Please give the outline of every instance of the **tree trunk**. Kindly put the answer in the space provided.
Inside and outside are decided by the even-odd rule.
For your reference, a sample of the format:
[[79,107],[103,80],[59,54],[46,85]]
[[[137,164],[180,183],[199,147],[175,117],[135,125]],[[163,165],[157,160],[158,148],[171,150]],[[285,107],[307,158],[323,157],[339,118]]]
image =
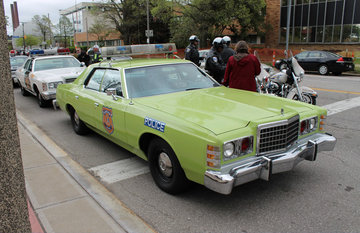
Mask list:
[[16,116],[13,91],[9,58],[8,52],[3,0],[0,0],[0,116],[0,176],[0,232],[31,232],[26,199],[25,183],[22,162]]

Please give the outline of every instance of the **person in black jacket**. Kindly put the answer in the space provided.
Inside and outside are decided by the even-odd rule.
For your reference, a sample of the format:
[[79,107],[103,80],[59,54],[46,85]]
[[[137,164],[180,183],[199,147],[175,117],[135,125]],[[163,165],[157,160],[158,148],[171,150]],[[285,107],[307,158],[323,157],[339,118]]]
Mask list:
[[223,50],[224,46],[223,41],[221,37],[218,37],[214,39],[212,43],[212,47],[209,52],[206,59],[205,69],[217,82],[221,83],[224,77],[225,69],[226,69],[226,65],[222,59],[221,54]]
[[198,46],[199,40],[197,36],[195,35],[193,35],[189,37],[190,44],[186,47],[185,52],[185,59],[188,60],[192,61],[194,63],[198,66],[200,66],[199,57]]
[[81,50],[81,51],[77,58],[80,62],[84,62],[86,66],[89,66],[90,62],[90,57],[82,47]]
[[229,36],[225,36],[222,38],[224,43],[224,48],[221,54],[223,60],[226,65],[227,63],[229,58],[235,54],[235,51],[230,47],[231,39]]

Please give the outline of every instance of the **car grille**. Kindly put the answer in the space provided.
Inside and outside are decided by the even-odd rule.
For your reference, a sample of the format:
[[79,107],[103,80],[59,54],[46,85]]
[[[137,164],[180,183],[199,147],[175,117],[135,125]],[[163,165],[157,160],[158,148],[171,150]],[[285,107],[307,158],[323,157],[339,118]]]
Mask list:
[[285,150],[289,146],[297,140],[299,132],[299,116],[297,115],[287,120],[259,125],[258,127],[257,154],[260,155],[266,153],[277,152]]
[[76,76],[75,78],[69,78],[65,79],[65,83],[71,83],[75,81],[76,80]]

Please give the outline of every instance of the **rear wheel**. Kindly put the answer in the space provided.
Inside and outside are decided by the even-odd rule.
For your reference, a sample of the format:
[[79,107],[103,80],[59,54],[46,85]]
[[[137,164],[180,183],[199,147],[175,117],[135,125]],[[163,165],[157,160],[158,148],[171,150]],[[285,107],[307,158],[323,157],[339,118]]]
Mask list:
[[318,70],[319,74],[324,75],[328,74],[329,70],[328,72],[328,66],[326,64],[322,64],[320,65]]
[[89,130],[88,129],[84,122],[80,119],[76,111],[73,109],[71,112],[71,120],[73,128],[76,134],[83,135],[87,134]]
[[148,152],[149,167],[153,178],[158,187],[164,191],[171,194],[176,194],[180,193],[184,191],[188,188],[190,182],[187,179],[183,170],[174,152],[170,146],[163,140],[159,138],[156,138],[151,141]]

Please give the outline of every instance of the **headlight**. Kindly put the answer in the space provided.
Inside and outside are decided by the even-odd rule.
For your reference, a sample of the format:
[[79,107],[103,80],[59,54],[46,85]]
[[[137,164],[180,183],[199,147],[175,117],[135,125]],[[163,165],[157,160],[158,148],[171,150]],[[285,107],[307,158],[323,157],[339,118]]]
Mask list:
[[249,154],[253,152],[253,136],[248,136],[233,140],[229,142],[224,143],[223,148],[223,160],[225,161]]
[[50,89],[56,89],[58,85],[62,84],[64,82],[61,81],[57,81],[59,82],[52,82],[48,83],[49,90]]
[[233,155],[235,147],[233,142],[228,142],[230,143],[226,143],[224,146],[224,155],[227,159],[228,158]]
[[301,121],[300,126],[300,135],[302,135],[310,133],[316,130],[318,126],[317,121],[318,123],[318,117],[313,117]]

